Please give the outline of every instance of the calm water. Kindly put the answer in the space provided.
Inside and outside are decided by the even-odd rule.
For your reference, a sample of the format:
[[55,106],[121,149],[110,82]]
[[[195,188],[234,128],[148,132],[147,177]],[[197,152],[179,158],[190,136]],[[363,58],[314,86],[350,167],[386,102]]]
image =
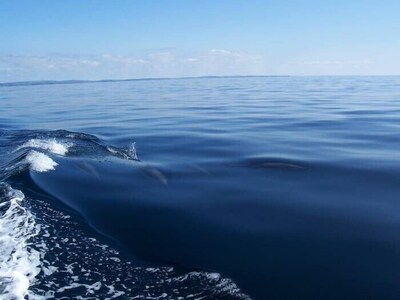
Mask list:
[[0,291],[6,299],[39,299],[44,296],[59,298],[186,299],[400,299],[400,77],[254,77],[250,78],[216,78],[136,81],[0,87]]

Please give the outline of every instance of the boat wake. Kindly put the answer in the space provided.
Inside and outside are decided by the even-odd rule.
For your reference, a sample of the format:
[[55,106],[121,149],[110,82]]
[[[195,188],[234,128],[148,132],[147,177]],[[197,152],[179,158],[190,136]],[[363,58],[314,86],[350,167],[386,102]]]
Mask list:
[[117,247],[110,237],[104,236],[91,228],[85,217],[36,185],[32,177],[35,173],[40,174],[57,171],[58,166],[66,157],[77,160],[77,170],[96,176],[98,171],[87,161],[123,160],[139,163],[134,143],[125,149],[108,145],[93,135],[63,131],[44,132],[40,131],[1,131],[0,136],[0,222],[0,289],[1,299],[112,299],[116,298],[137,299],[248,299],[233,282],[217,273],[179,268],[173,266],[146,262],[134,258]]

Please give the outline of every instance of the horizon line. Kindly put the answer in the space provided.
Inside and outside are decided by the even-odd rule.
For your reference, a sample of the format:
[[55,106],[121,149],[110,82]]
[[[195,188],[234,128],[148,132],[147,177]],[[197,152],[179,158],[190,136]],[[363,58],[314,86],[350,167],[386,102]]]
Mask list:
[[148,77],[138,78],[116,79],[99,79],[95,80],[85,79],[77,79],[55,80],[32,80],[20,81],[0,82],[0,87],[15,86],[47,85],[68,84],[90,83],[115,82],[138,81],[166,80],[179,80],[192,79],[233,78],[247,78],[288,77],[395,77],[400,76],[400,75],[214,75],[194,76],[172,77]]

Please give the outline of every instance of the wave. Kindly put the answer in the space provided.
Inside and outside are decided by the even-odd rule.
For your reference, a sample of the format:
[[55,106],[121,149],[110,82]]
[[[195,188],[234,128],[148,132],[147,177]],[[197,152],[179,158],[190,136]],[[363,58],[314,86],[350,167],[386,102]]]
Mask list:
[[[0,144],[4,151],[0,155],[0,291],[3,299],[91,299],[95,298],[108,299],[120,298],[137,299],[174,299],[190,297],[194,299],[249,299],[236,285],[233,281],[215,272],[188,270],[145,262],[119,250],[109,238],[93,230],[82,215],[62,203],[56,198],[37,187],[31,177],[35,175],[53,171],[66,162],[72,166],[77,162],[77,171],[88,171],[92,174],[97,174],[90,160],[101,161],[109,159],[110,163],[114,163],[116,158],[122,162],[139,163],[135,142],[126,147],[122,148],[107,144],[94,136],[82,133],[63,131],[22,131],[16,132],[4,131],[0,134],[5,143]],[[164,182],[166,179],[160,171],[151,166],[150,170]],[[44,176],[54,176],[50,173]],[[18,190],[11,187],[16,186]]]

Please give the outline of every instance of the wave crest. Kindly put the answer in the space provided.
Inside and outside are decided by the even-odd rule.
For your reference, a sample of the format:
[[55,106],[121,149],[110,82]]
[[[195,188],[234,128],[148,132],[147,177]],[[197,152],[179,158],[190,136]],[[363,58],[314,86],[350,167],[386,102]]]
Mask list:
[[17,148],[17,150],[28,148],[40,149],[48,151],[52,153],[64,156],[68,153],[68,149],[73,145],[72,143],[64,142],[57,141],[56,139],[31,139],[25,143]]
[[31,170],[38,172],[46,172],[52,170],[54,170],[57,165],[58,165],[55,161],[45,154],[43,153],[32,150],[28,154],[25,159],[26,161],[30,166]]

